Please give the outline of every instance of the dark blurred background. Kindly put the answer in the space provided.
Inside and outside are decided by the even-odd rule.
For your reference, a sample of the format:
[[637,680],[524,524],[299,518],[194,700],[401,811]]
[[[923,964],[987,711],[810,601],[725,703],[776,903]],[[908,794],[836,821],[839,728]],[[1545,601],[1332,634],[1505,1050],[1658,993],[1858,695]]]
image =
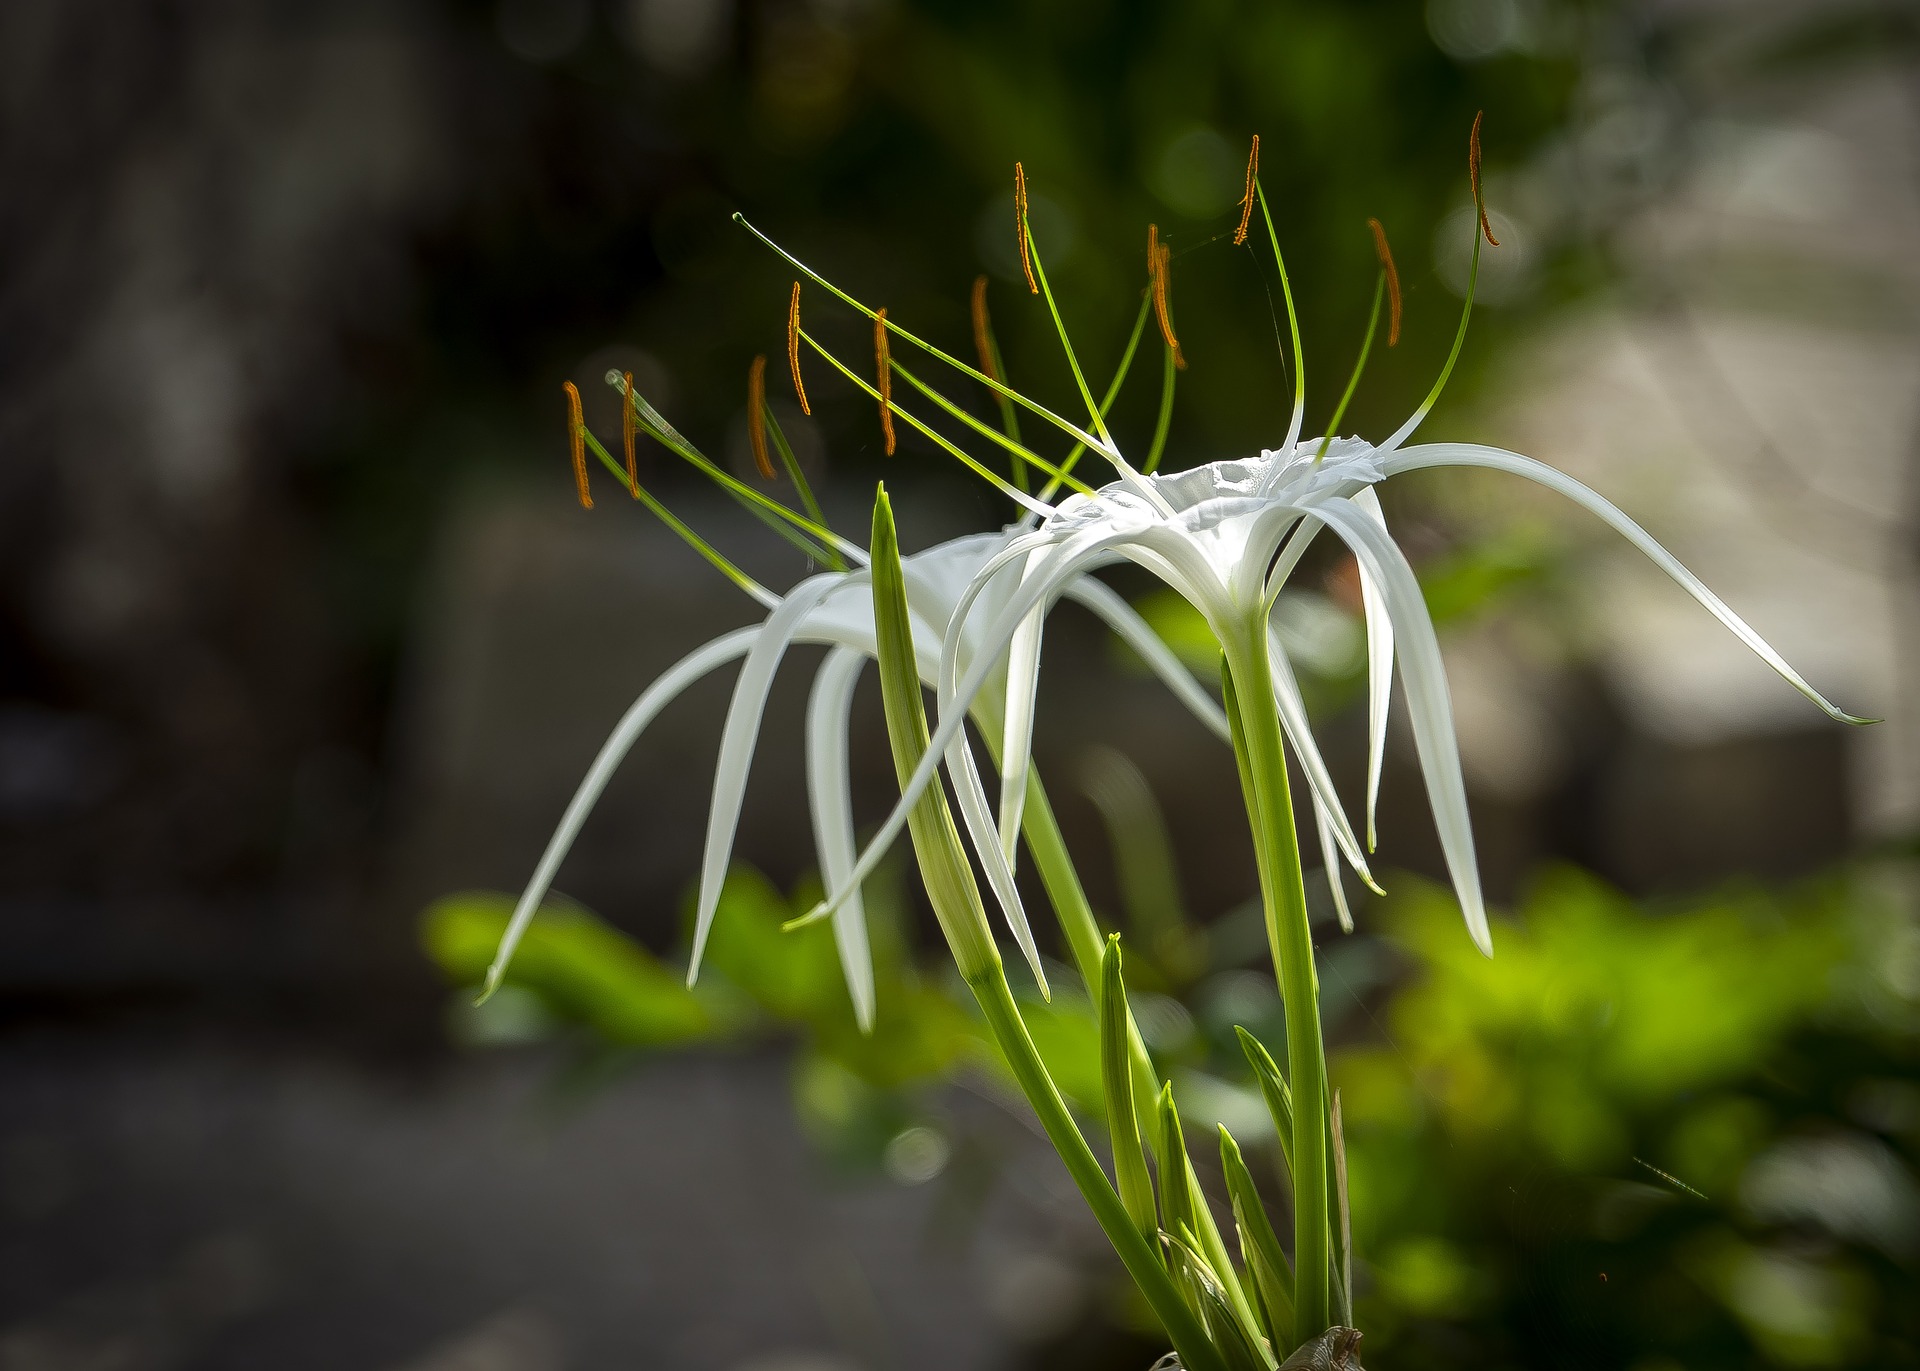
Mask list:
[[[1888,718],[1868,734],[1831,727],[1594,525],[1493,480],[1414,481],[1386,498],[1443,625],[1489,888],[1506,905],[1566,862],[1643,901],[1841,881],[1882,916],[1849,955],[1887,981],[1858,1033],[1821,1021],[1887,1090],[1806,1105],[1813,1139],[1878,1138],[1865,1206],[1895,1226],[1847,1234],[1809,1205],[1789,1265],[1694,1281],[1722,1324],[1713,1363],[1911,1365],[1915,1344],[1863,1290],[1910,1279],[1919,945],[1904,862],[1920,816],[1915,470],[1920,127],[1911,5],[1710,0],[952,4],[881,0],[573,0],[368,4],[17,0],[0,9],[0,1367],[754,1368],[1127,1364],[1139,1349],[1082,1289],[1090,1250],[1053,1162],[1002,1126],[1007,1172],[966,1243],[940,1242],[934,1190],[821,1169],[788,1115],[783,1046],[652,1059],[585,1089],[540,1046],[476,1054],[449,1041],[447,985],[419,948],[419,911],[447,890],[518,887],[610,721],[662,666],[754,608],[606,483],[591,516],[573,505],[560,383],[575,381],[603,438],[619,425],[602,373],[623,368],[681,429],[746,475],[745,372],[755,353],[780,354],[789,271],[728,219],[735,209],[864,300],[968,356],[967,290],[982,272],[1013,379],[1064,405],[1070,394],[1046,318],[1014,283],[1011,163],[1031,177],[1034,230],[1089,371],[1108,374],[1138,305],[1149,221],[1169,240],[1184,352],[1170,467],[1277,443],[1291,394],[1261,263],[1228,242],[1252,132],[1300,298],[1314,424],[1324,422],[1365,327],[1375,215],[1391,234],[1407,293],[1407,337],[1374,361],[1345,427],[1379,437],[1423,396],[1452,339],[1471,235],[1466,131],[1481,109],[1495,233],[1464,364],[1429,431],[1524,449],[1589,481],[1645,522],[1843,706]],[[1043,702],[1041,764],[1069,775],[1093,743],[1119,743],[1163,798],[1192,908],[1228,911],[1253,890],[1229,766],[1083,623],[1062,620]],[[695,863],[723,693],[707,692],[638,752],[561,878],[564,891],[664,955]],[[912,435],[886,460],[869,403],[812,366],[813,421],[780,411],[839,528],[858,534],[875,478],[895,486],[914,543],[996,526],[1007,507]],[[1518,1315],[1409,1247],[1391,1330],[1430,1363],[1680,1366],[1657,1317],[1631,1339]],[[1342,566],[1310,564],[1294,604],[1330,752],[1351,795],[1364,759]],[[784,884],[806,872],[796,688],[775,697],[740,853]],[[642,479],[773,586],[804,568],[660,449],[642,448]],[[1381,828],[1385,866],[1438,874],[1410,749],[1396,742]],[[1419,955],[1355,992],[1354,1050],[1390,1043]],[[1118,903],[1094,806],[1069,794],[1062,815],[1103,908]],[[1157,357],[1115,411],[1123,443],[1152,431]],[[859,321],[809,288],[808,326],[862,358]],[[883,805],[887,760],[869,732],[856,759],[869,809]],[[1881,1254],[1859,1280],[1820,1254],[1852,1242]],[[1767,1331],[1767,1308],[1810,1308],[1792,1336]],[[1569,1174],[1632,1163],[1572,1149]]]

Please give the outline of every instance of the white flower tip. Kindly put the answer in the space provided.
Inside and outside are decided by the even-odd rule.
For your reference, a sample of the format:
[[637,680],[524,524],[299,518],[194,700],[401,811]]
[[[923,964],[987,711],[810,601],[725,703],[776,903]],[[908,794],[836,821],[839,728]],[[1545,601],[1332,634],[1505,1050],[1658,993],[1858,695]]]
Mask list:
[[856,1000],[855,1007],[856,1020],[860,1033],[864,1036],[871,1036],[874,1030],[875,1018],[874,1007],[870,1000]]
[[834,911],[835,906],[831,900],[822,900],[804,914],[783,922],[781,928],[781,932],[792,932],[828,918]]
[[1369,871],[1363,869],[1358,872],[1367,888],[1378,896],[1384,897],[1388,894],[1384,889],[1374,878]]
[[1857,726],[1868,726],[1884,722],[1884,718],[1865,717],[1853,715],[1829,706],[1828,711],[1833,718],[1840,722]]
[[472,1002],[473,1007],[477,1008],[485,1004],[499,988],[504,976],[504,967],[496,962],[488,971],[481,989]]
[[1483,913],[1478,920],[1469,920],[1469,932],[1476,946],[1487,958],[1491,959],[1494,954],[1490,931]]

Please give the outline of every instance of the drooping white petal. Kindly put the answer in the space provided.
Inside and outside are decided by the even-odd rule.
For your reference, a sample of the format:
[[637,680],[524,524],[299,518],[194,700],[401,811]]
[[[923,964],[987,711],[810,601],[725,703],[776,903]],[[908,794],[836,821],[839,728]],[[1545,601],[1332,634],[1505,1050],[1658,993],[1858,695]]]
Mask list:
[[[849,717],[856,684],[867,659],[863,652],[839,646],[828,653],[815,678],[809,701],[807,729],[807,770],[812,823],[824,886],[831,889],[846,879],[855,862],[855,842],[848,760]],[[858,1024],[863,1032],[872,1032],[875,1012],[875,980],[862,897],[857,887],[832,917],[836,944]]]
[[518,903],[486,976],[484,994],[496,989],[518,945],[584,823],[629,750],[662,709],[690,685],[720,665],[748,653],[761,634],[760,626],[750,626],[725,634],[690,653],[654,681],[619,720],[578,787]]
[[1009,864],[1000,849],[993,816],[966,731],[957,728],[946,750],[947,765],[963,821],[1012,934],[1027,959],[1043,996],[1050,999],[1050,989],[1038,948]]
[[1733,610],[1630,517],[1586,485],[1534,459],[1509,451],[1473,444],[1447,443],[1416,446],[1392,455],[1382,466],[1389,474],[1440,466],[1477,466],[1522,476],[1568,497],[1613,527],[1686,591],[1787,682],[1835,720],[1856,725],[1878,722],[1841,711],[1816,690]]
[[1375,577],[1385,596],[1394,625],[1410,719],[1439,838],[1470,935],[1483,952],[1491,956],[1491,941],[1480,884],[1449,693],[1438,641],[1417,580],[1401,552],[1382,528],[1348,501],[1335,499],[1316,505],[1315,512],[1355,553],[1363,568]]
[[[1364,566],[1360,566],[1360,580],[1367,638],[1368,662],[1368,756],[1366,806],[1367,851],[1377,849],[1377,810],[1392,689],[1394,650],[1392,621],[1383,592]],[[1352,497],[1354,503],[1386,532],[1384,514],[1375,490],[1369,486]]]
[[1276,706],[1285,736],[1309,782],[1318,815],[1329,824],[1347,860],[1370,887],[1378,890],[1348,821],[1313,734],[1298,681],[1277,632],[1269,624],[1268,645]]
[[[940,702],[939,716],[932,729],[928,749],[902,789],[901,798],[865,848],[848,879],[831,892],[812,913],[819,916],[838,908],[852,888],[867,878],[905,826],[907,816],[945,760],[946,751],[967,718],[969,704],[995,668],[1021,618],[1076,573],[1118,535],[1103,529],[1078,535],[1059,544],[1048,555],[1041,569],[1025,581],[978,641],[966,673]],[[1016,546],[986,563],[955,611],[955,621],[963,621],[984,582],[1011,556],[1027,550]],[[956,635],[950,630],[948,640],[951,646]],[[943,677],[951,670],[943,663]]]
[[1354,931],[1354,923],[1344,888],[1335,838],[1324,808],[1316,795],[1314,799],[1315,820],[1327,883],[1343,931],[1350,933]]
[[724,884],[754,748],[772,681],[785,653],[811,611],[843,580],[839,573],[830,573],[813,577],[796,587],[767,618],[735,685],[716,766],[696,911],[696,921],[687,983],[695,981]]
[[1001,850],[1010,871],[1015,864],[1029,771],[1045,613],[1048,607],[1044,603],[1029,613],[1014,633],[1008,652],[1007,679],[1000,758],[1001,786],[998,833]]
[[1061,594],[1083,605],[1101,617],[1116,634],[1143,659],[1199,721],[1223,741],[1230,741],[1231,730],[1223,709],[1130,604],[1109,587],[1088,575],[1074,579]]

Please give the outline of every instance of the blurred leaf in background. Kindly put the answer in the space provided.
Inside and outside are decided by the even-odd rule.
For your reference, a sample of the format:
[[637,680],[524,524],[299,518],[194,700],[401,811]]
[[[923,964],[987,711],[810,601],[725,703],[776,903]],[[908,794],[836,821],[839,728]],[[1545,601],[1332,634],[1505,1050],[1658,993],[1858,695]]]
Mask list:
[[1549,1364],[1576,1346],[1581,1364],[1662,1366],[1920,1366],[1920,1322],[1912,1295],[1920,1276],[1920,966],[1912,928],[1867,872],[1855,871],[1783,893],[1742,887],[1676,904],[1636,905],[1570,868],[1546,873],[1512,920],[1496,930],[1493,961],[1458,947],[1457,914],[1440,891],[1426,887],[1385,904],[1388,938],[1411,970],[1385,1017],[1391,1040],[1340,1052],[1331,1070],[1345,1100],[1358,1250],[1372,1269],[1362,1286],[1365,1326],[1399,1359],[1424,1365]]

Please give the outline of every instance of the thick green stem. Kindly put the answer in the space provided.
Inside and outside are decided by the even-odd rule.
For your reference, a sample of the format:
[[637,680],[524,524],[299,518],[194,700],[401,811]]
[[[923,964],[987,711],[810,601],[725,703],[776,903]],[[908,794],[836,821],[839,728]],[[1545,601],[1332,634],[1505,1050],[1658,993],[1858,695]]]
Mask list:
[[1242,778],[1252,795],[1252,821],[1267,926],[1286,1017],[1295,1138],[1292,1146],[1296,1285],[1296,1329],[1307,1338],[1330,1325],[1331,1281],[1328,1191],[1327,1083],[1313,950],[1282,735],[1276,710],[1263,624],[1227,648],[1237,751],[1241,754]]
[[1129,1272],[1166,1329],[1188,1371],[1227,1371],[1193,1311],[1183,1302],[1157,1254],[1136,1227],[1071,1116],[1032,1043],[1003,974],[996,968],[968,978],[968,983],[1001,1050],[1048,1137]]

